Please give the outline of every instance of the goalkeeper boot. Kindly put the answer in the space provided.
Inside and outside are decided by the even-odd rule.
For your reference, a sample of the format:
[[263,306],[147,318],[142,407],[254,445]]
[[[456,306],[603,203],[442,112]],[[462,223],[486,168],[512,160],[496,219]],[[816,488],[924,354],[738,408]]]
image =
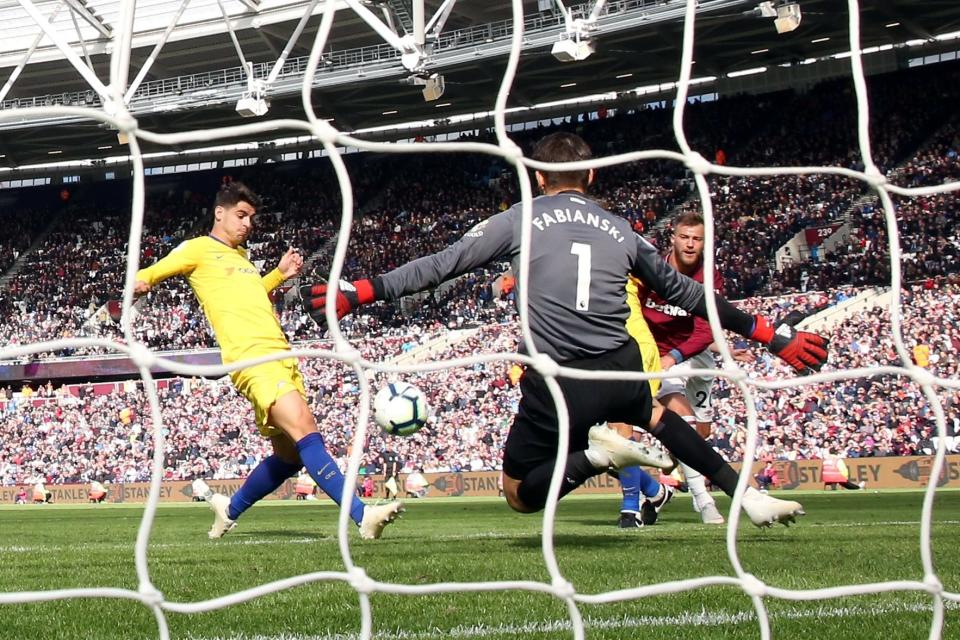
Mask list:
[[199,497],[206,501],[214,512],[215,516],[214,524],[208,533],[209,539],[217,539],[222,537],[236,526],[236,522],[228,517],[230,500],[227,496],[213,492],[205,482],[201,479],[193,480],[192,486],[192,490],[194,497]]
[[673,488],[665,485],[661,485],[661,495],[657,498],[649,498],[645,499],[641,506],[640,519],[645,526],[649,526],[656,523],[660,510],[671,500],[674,494]]
[[380,539],[383,529],[389,524],[395,521],[405,510],[403,503],[399,501],[394,501],[380,505],[366,505],[359,529],[360,536],[364,539]]
[[805,515],[802,505],[796,501],[782,500],[760,492],[750,486],[744,494],[742,501],[743,508],[753,524],[759,527],[768,527],[777,522],[781,522],[786,526],[795,521],[796,516]]
[[674,463],[668,454],[659,448],[642,444],[625,438],[614,430],[604,425],[598,425],[591,428],[588,433],[588,441],[589,445],[586,453],[589,460],[597,468],[604,469],[610,467],[617,469],[633,466],[642,466],[666,469],[673,467]]
[[641,528],[645,525],[640,518],[640,514],[634,511],[621,511],[619,516],[618,527],[622,529],[628,529]]

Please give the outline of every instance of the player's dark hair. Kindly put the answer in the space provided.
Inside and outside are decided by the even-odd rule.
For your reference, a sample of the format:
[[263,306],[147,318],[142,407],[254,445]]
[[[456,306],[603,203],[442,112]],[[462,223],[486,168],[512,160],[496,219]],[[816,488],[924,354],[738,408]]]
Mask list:
[[680,226],[691,226],[704,225],[704,219],[701,213],[694,211],[684,211],[676,216],[673,222],[673,230]]
[[214,206],[228,208],[236,206],[239,202],[245,202],[256,209],[260,207],[261,201],[259,196],[242,182],[235,181],[231,181],[222,185],[216,196]]
[[[531,158],[543,162],[569,162],[587,160],[592,158],[591,150],[585,141],[578,135],[567,132],[556,132],[545,137],[535,144]],[[580,171],[540,171],[545,180],[545,188],[553,190],[565,187],[577,188],[585,191],[589,185],[589,169]]]

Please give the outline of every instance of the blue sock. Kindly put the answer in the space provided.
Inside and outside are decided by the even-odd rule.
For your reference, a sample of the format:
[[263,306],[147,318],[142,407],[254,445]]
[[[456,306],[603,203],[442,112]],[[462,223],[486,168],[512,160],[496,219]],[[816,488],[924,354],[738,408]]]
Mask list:
[[638,466],[619,469],[619,478],[622,490],[622,502],[621,511],[626,511],[639,512],[640,509],[641,477],[642,470]]
[[[340,505],[345,482],[345,478],[334,460],[326,449],[322,437],[317,431],[300,439],[296,444],[300,457],[309,474],[321,489],[335,502]],[[365,505],[352,491],[353,495],[350,510],[350,518],[359,525],[362,519]]]
[[640,489],[642,494],[648,498],[655,498],[661,490],[661,483],[641,468],[639,471],[641,475],[640,480]]
[[274,454],[261,461],[251,473],[238,491],[231,497],[228,516],[231,520],[235,520],[252,505],[281,486],[283,482],[298,472],[300,468],[299,464],[286,462]]
[[639,467],[629,467],[618,470],[623,494],[621,511],[640,512],[640,494],[652,498],[656,496],[660,488],[659,482]]

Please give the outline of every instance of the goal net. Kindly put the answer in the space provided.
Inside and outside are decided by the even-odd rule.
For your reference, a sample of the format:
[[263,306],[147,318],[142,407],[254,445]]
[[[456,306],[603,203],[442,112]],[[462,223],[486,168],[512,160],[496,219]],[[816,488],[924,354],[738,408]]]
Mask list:
[[[938,393],[941,388],[960,389],[958,381],[940,378],[913,364],[901,330],[901,257],[893,196],[912,198],[960,190],[960,182],[909,189],[889,183],[874,162],[869,136],[870,114],[860,46],[860,10],[857,0],[848,0],[850,66],[858,109],[857,132],[863,171],[834,166],[742,167],[713,164],[690,147],[683,123],[690,90],[698,1],[686,1],[681,61],[672,121],[679,152],[660,149],[638,150],[581,162],[550,166],[527,158],[507,133],[506,112],[524,41],[524,13],[522,0],[513,0],[509,59],[493,105],[496,142],[372,142],[347,135],[316,115],[310,92],[335,19],[337,2],[324,2],[322,18],[309,58],[301,92],[305,119],[265,120],[224,128],[162,133],[141,128],[127,108],[134,5],[123,1],[111,56],[109,84],[103,85],[92,72],[84,74],[104,107],[54,106],[0,111],[0,121],[66,116],[84,117],[117,129],[128,141],[133,177],[132,211],[123,302],[123,343],[101,338],[74,338],[0,349],[0,359],[70,348],[98,348],[126,354],[139,369],[151,412],[154,443],[150,492],[135,543],[135,562],[139,585],[136,590],[102,587],[0,593],[0,605],[78,598],[120,598],[140,602],[154,612],[159,638],[169,638],[167,615],[204,612],[234,606],[268,594],[323,580],[347,584],[359,595],[362,638],[372,637],[374,608],[370,596],[379,593],[404,595],[507,590],[522,590],[550,595],[565,603],[573,638],[586,637],[582,605],[602,604],[723,585],[739,588],[751,599],[762,639],[772,637],[767,605],[771,599],[821,601],[839,597],[899,591],[927,593],[931,603],[930,638],[942,637],[946,601],[960,602],[960,594],[945,591],[934,566],[931,544],[932,509],[937,481],[943,468],[947,433],[944,408]],[[747,410],[744,462],[726,530],[726,549],[733,575],[714,575],[600,593],[583,593],[565,576],[555,554],[554,526],[564,458],[559,455],[551,486],[551,496],[542,515],[542,556],[550,580],[488,581],[396,585],[374,580],[357,560],[352,550],[348,508],[360,467],[368,429],[371,398],[370,372],[402,373],[431,371],[478,363],[517,362],[539,370],[547,380],[561,419],[559,452],[568,448],[568,416],[555,377],[613,379],[613,374],[563,368],[535,348],[528,322],[527,280],[534,190],[528,170],[584,170],[652,159],[685,166],[692,173],[706,225],[704,288],[712,293],[715,249],[714,208],[706,178],[711,175],[739,176],[832,175],[863,182],[879,199],[886,225],[893,295],[889,307],[892,337],[902,365],[877,369],[833,370],[802,378],[760,380],[738,367],[725,343],[713,294],[706,296],[710,321],[725,367],[711,372],[739,389]],[[499,157],[514,168],[521,195],[523,227],[518,306],[521,338],[529,355],[507,352],[477,354],[464,358],[398,366],[365,359],[338,327],[331,297],[326,310],[333,348],[296,350],[298,357],[336,361],[353,370],[360,387],[359,407],[337,535],[345,570],[308,573],[209,600],[186,602],[168,600],[153,584],[148,554],[161,486],[165,447],[161,409],[151,369],[157,367],[186,376],[210,376],[284,357],[287,353],[221,366],[186,365],[158,356],[139,340],[130,325],[134,278],[139,267],[144,211],[144,167],[140,141],[169,146],[200,141],[210,142],[277,131],[311,136],[326,150],[340,187],[342,216],[327,281],[340,282],[355,217],[354,189],[338,145],[389,154],[469,152]],[[939,443],[923,502],[919,541],[924,579],[806,589],[780,589],[746,571],[737,550],[741,499],[750,479],[750,461],[755,458],[758,426],[755,398],[758,391],[783,389],[878,374],[905,376],[920,387],[935,416]],[[88,68],[68,44],[50,30],[49,35],[77,70]],[[47,22],[30,1],[20,0],[39,26]],[[664,375],[636,373],[619,376],[643,380]],[[360,2],[350,2],[355,11],[367,10]]]

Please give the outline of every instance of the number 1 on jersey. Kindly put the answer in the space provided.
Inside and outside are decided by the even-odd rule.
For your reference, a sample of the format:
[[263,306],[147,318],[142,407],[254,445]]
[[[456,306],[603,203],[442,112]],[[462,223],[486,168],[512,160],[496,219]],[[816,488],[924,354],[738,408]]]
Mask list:
[[591,273],[591,248],[590,244],[574,242],[572,243],[570,253],[577,256],[577,277],[575,309],[579,311],[585,311],[589,309],[590,295]]

